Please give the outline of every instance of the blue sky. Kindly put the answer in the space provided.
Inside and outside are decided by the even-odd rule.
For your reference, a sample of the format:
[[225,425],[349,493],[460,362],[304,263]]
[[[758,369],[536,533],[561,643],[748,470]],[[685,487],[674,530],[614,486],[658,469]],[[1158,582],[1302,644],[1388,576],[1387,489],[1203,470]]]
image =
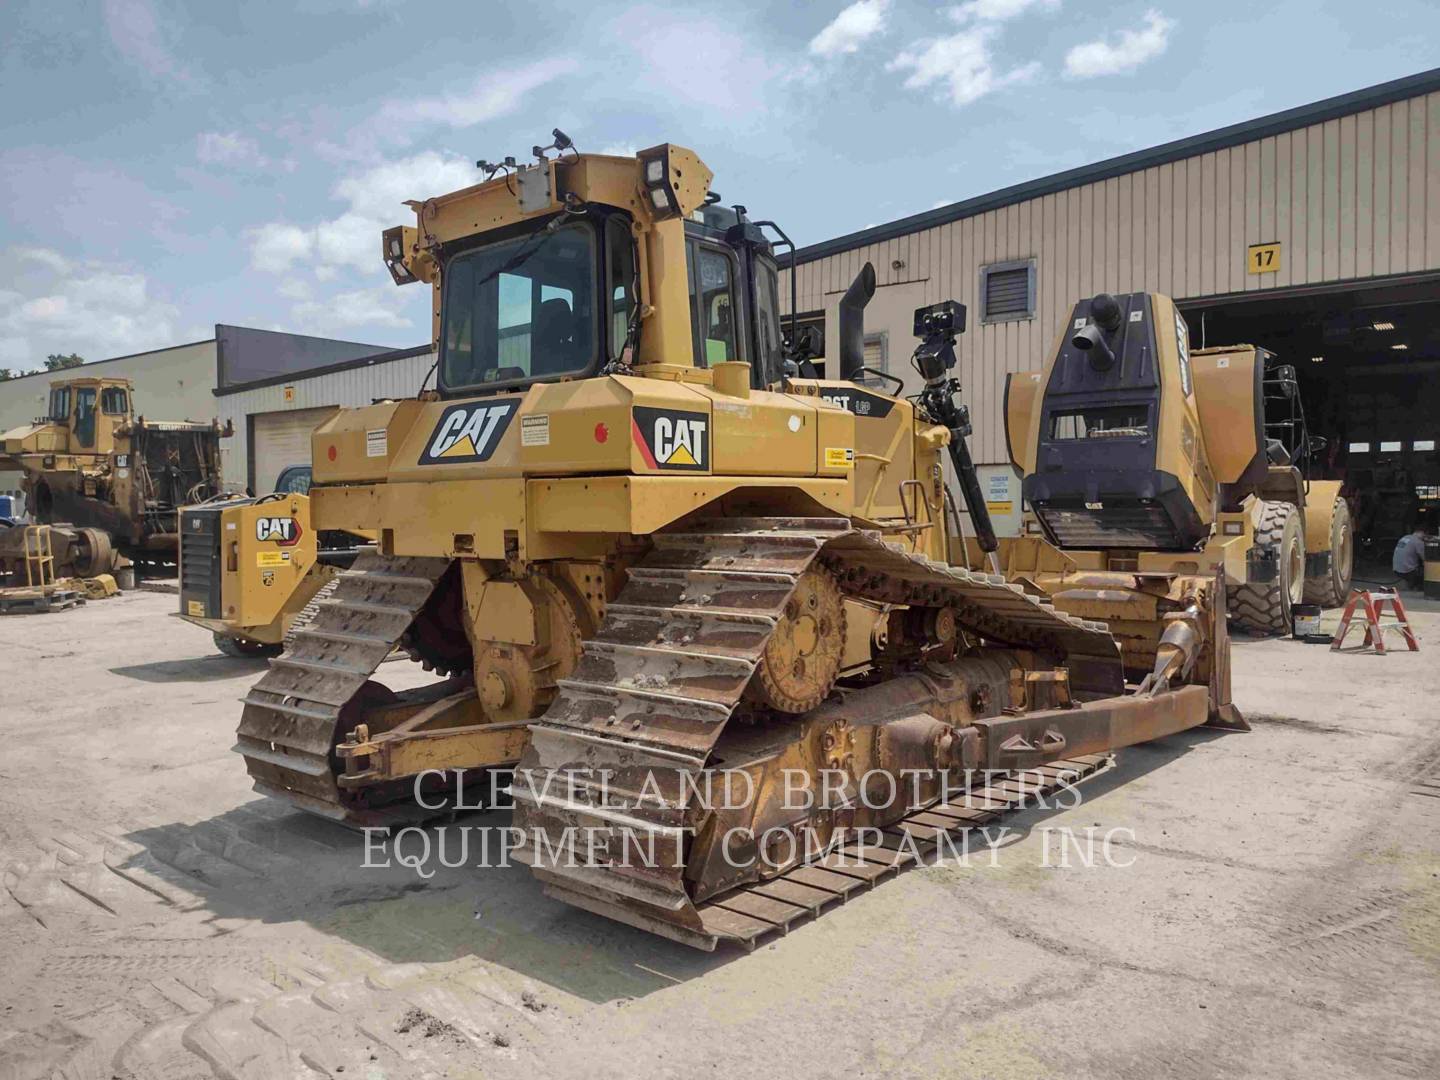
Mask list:
[[0,366],[36,368],[47,353],[78,351],[91,360],[210,336],[217,321],[409,347],[429,338],[428,297],[421,287],[394,288],[377,257],[380,227],[414,220],[400,203],[475,182],[474,159],[524,155],[558,125],[585,151],[633,149],[668,140],[695,148],[715,171],[717,191],[780,223],[803,245],[1014,183],[1440,65],[1440,4],[1347,2],[972,0],[955,5],[889,0],[782,5],[588,4],[318,0],[216,4],[155,0],[8,0],[0,14],[0,177],[6,193],[0,243]]

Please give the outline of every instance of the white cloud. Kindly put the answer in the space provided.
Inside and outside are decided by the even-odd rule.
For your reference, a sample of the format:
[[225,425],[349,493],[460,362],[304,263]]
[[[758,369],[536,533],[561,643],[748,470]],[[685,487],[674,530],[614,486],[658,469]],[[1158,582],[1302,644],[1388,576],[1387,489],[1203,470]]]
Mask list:
[[269,164],[269,159],[261,150],[258,142],[237,132],[202,132],[197,137],[196,154],[200,163],[209,164],[263,168]]
[[335,293],[318,300],[302,300],[294,304],[291,310],[294,328],[298,332],[324,336],[342,336],[361,328],[378,327],[405,329],[412,328],[412,320],[401,312],[402,305],[413,298],[413,291],[400,290],[390,285]]
[[[411,216],[403,203],[409,200],[422,199],[462,188],[480,182],[481,177],[472,160],[426,151],[404,159],[390,161],[355,175],[345,177],[336,184],[333,194],[347,201],[353,211],[394,224],[398,215]],[[375,238],[378,265],[378,231]]]
[[967,0],[969,1],[949,10],[948,14],[955,22],[963,24],[973,19],[978,22],[1001,22],[1010,20],[1035,7],[1053,10],[1059,7],[1060,0]]
[[310,256],[315,246],[314,231],[286,223],[268,223],[250,231],[251,263],[254,268],[269,273],[287,273],[295,263]]
[[[727,11],[723,18],[653,6],[636,6],[611,19],[610,34],[615,46],[632,54],[628,60],[614,62],[633,82],[633,90],[643,97],[665,103],[686,114],[689,122],[701,124],[721,117],[728,130],[759,124],[774,100],[769,84],[793,70],[793,64],[775,59],[746,32],[737,13]],[[689,115],[698,108],[702,115]]]
[[1145,13],[1143,27],[1138,30],[1123,30],[1115,40],[1097,39],[1074,46],[1067,53],[1065,59],[1065,74],[1069,77],[1079,79],[1101,76],[1129,71],[1162,54],[1167,49],[1169,34],[1176,23],[1153,8]]
[[288,222],[269,222],[249,231],[251,266],[264,273],[289,274],[299,264],[307,264],[318,280],[331,280],[342,268],[384,274],[380,253],[380,234],[386,226],[412,221],[411,212],[402,205],[408,199],[422,199],[468,186],[481,180],[472,162],[430,151],[382,164],[363,172],[342,178],[334,187],[333,195],[348,205],[339,215],[306,226]]
[[106,263],[72,260],[48,248],[10,248],[0,262],[0,365],[25,370],[39,369],[48,354],[77,352],[89,361],[174,344],[177,313],[172,305],[151,296],[146,276],[125,267]]
[[996,70],[991,47],[997,29],[991,25],[982,25],[951,35],[922,41],[896,56],[888,66],[890,70],[911,72],[904,81],[905,88],[918,89],[938,86],[956,107],[968,104],[997,89],[1030,79],[1039,71],[1039,64],[1034,62],[1003,72]]
[[176,57],[162,28],[162,22],[150,0],[103,0],[103,11],[106,27],[117,51],[127,60],[153,77],[183,82],[193,82],[193,76]]
[[392,100],[382,105],[373,122],[381,132],[397,142],[409,143],[415,127],[424,126],[463,129],[514,113],[534,91],[559,77],[575,70],[577,65],[569,58],[551,58],[517,68],[492,71],[482,75],[465,91],[445,96],[407,100]]
[[855,53],[865,41],[883,31],[891,0],[857,0],[845,8],[809,42],[809,51],[813,54],[824,57]]

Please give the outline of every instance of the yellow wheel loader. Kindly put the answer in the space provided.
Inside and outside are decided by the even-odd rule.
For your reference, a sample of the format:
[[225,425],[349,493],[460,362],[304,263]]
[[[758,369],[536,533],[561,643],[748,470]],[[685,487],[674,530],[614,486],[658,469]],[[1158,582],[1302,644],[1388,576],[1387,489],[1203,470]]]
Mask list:
[[[1010,573],[1029,575],[1070,610],[1077,581],[1082,589],[1106,589],[1110,572],[1153,596],[1190,578],[1224,574],[1230,615],[1240,627],[1259,633],[1289,633],[1293,606],[1303,599],[1333,607],[1348,593],[1352,556],[1350,515],[1338,481],[1309,480],[1303,471],[1314,442],[1306,428],[1293,368],[1253,345],[1191,350],[1185,320],[1163,294],[1114,295],[1102,294],[1076,304],[1042,371],[1011,374],[1006,389],[1007,442],[1031,514],[1026,527],[1064,554],[1042,551],[1038,540],[1007,545]],[[1093,615],[1104,609],[1088,602],[1082,608]]]
[[[1052,781],[1064,762],[1205,724],[1244,725],[1230,701],[1221,577],[1197,589],[1177,619],[1154,617],[1154,663],[1129,681],[1115,635],[996,574],[958,563],[959,515],[945,493],[946,454],[964,491],[979,493],[963,440],[969,428],[951,371],[965,308],[949,302],[915,312],[924,390],[913,402],[862,386],[862,309],[875,284],[867,266],[842,306],[839,380],[804,378],[808,342],[782,336],[771,225],[718,205],[709,170],[694,152],[666,143],[629,158],[579,154],[560,132],[528,165],[491,167],[485,183],[411,205],[416,224],[384,232],[383,256],[396,282],[427,281],[433,292],[436,391],[340,412],[314,432],[313,524],[377,536],[246,697],[236,742],[258,791],[356,827],[413,818],[417,795],[433,808],[466,772],[514,765],[516,850],[549,892],[573,904],[702,948],[754,940],[894,870],[897,840],[989,819],[955,801],[977,773],[1029,769]],[[404,641],[450,678],[398,695],[373,678],[383,658]],[[881,855],[847,861],[847,835],[859,827],[887,830]],[[997,547],[981,499],[968,501],[982,548]]]

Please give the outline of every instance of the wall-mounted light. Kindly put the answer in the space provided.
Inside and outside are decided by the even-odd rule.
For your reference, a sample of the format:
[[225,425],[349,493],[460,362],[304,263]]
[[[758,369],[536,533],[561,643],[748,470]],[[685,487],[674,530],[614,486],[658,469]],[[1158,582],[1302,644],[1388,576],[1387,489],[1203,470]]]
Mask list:
[[1322,363],[1326,359],[1322,356],[1313,356],[1311,359],[1313,363]]
[[1393,331],[1395,328],[1395,323],[1387,321],[1374,321],[1372,324],[1372,330],[1383,332]]
[[1403,343],[1391,344],[1390,349],[1398,351],[1408,350],[1408,345]]

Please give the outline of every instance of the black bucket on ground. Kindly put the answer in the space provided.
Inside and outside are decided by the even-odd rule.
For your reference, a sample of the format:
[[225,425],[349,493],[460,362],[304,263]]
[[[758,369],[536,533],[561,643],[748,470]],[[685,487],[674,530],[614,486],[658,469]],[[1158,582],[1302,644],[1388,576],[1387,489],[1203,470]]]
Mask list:
[[1293,633],[1294,639],[1311,642],[1330,641],[1330,636],[1323,633],[1321,626],[1323,608],[1316,604],[1301,603],[1292,606]]

